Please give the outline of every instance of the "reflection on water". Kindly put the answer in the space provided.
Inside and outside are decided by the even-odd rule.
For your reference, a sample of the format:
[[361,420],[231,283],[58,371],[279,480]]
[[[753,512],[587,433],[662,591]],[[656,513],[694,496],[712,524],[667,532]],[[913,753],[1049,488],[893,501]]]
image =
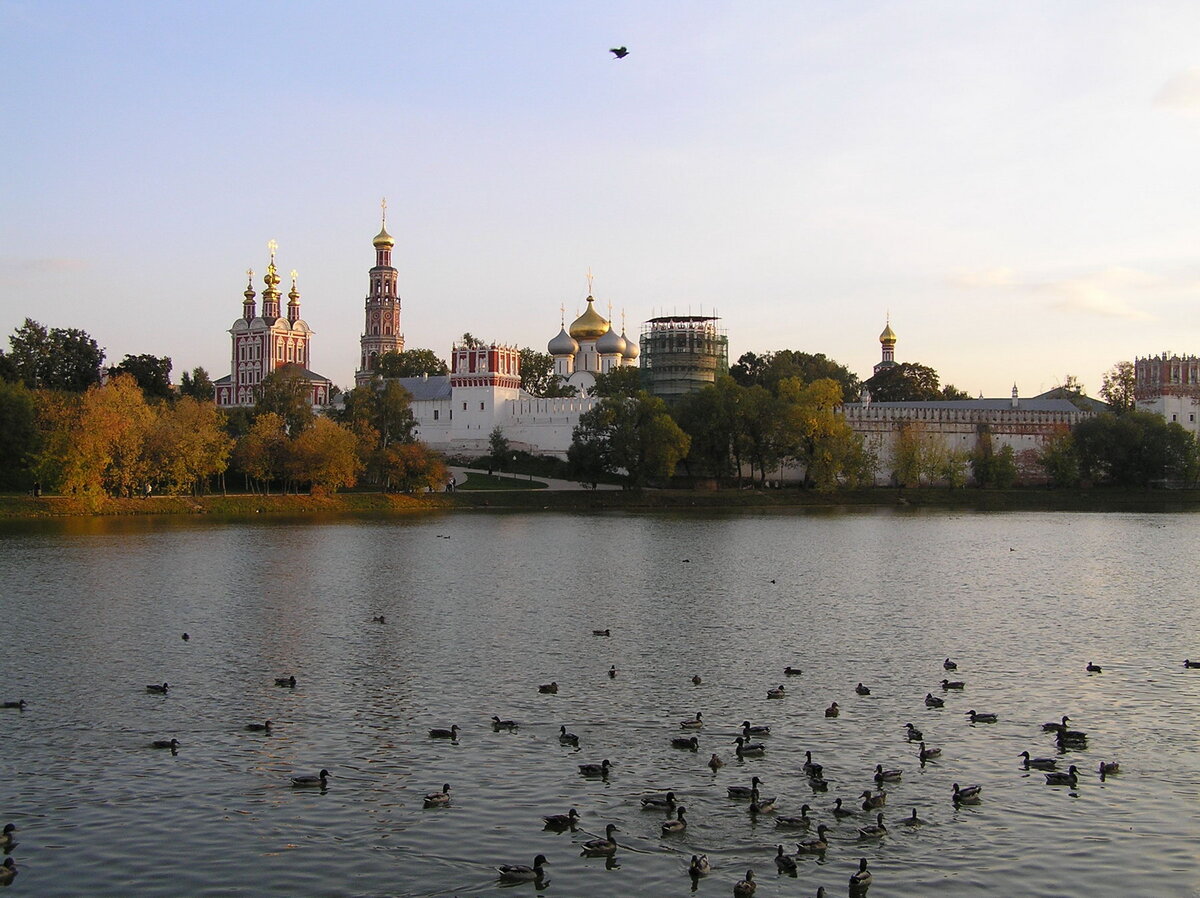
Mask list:
[[[5,527],[0,533],[0,700],[26,699],[27,710],[0,709],[0,821],[17,824],[17,888],[36,895],[212,894],[455,895],[495,892],[498,866],[547,857],[546,881],[514,885],[519,894],[726,895],[751,868],[762,895],[846,893],[849,877],[867,857],[877,895],[1145,894],[1145,872],[1153,871],[1155,895],[1197,895],[1194,852],[1200,767],[1195,751],[1200,675],[1181,663],[1200,654],[1194,586],[1200,518],[1185,515],[985,514],[910,512],[819,512],[721,517],[518,514],[237,524],[159,519],[93,519]],[[1076,787],[1047,785],[1043,770],[1022,770],[1019,752],[1055,756],[1055,741],[1040,726],[1065,714],[1088,735],[1087,748],[1064,753],[1082,772]],[[904,771],[887,789],[884,838],[859,838],[876,813],[857,810],[877,764]],[[775,871],[777,845],[790,852],[827,824],[829,849],[798,857],[797,881]],[[672,810],[645,810],[641,797],[671,790],[687,808],[685,832],[662,835]],[[734,741],[744,720],[771,726],[764,756],[737,758]],[[755,777],[777,809],[756,814],[726,791]],[[613,858],[580,855],[612,823],[619,846]],[[942,755],[922,766],[904,724],[912,722]],[[963,693],[940,690],[945,657],[956,659]],[[952,803],[952,784],[983,786],[979,804]],[[546,830],[542,817],[579,810],[576,829]],[[327,788],[293,789],[290,778],[330,770]],[[694,883],[686,872],[692,855],[707,854],[714,870]],[[811,804],[812,832],[775,825]],[[424,796],[451,784],[450,806],[425,807]],[[824,787],[804,774],[805,751],[824,767]],[[579,766],[611,760],[608,777],[581,776]],[[1120,760],[1121,773],[1100,780],[1099,761]],[[698,751],[675,749],[671,738],[696,734]],[[149,747],[153,739],[179,739],[178,754]],[[968,722],[968,709],[997,714],[996,723]],[[454,726],[458,739],[431,739],[429,729]],[[839,796],[856,815],[838,819],[830,810]],[[928,691],[947,698],[941,711],[924,706]],[[559,741],[561,726],[579,735],[579,748]],[[145,684],[165,682],[167,695],[148,694]],[[901,825],[916,807],[924,826]],[[680,728],[701,711],[703,728]],[[493,714],[519,726],[494,729]],[[784,699],[767,698],[786,678]],[[245,729],[271,719],[270,732]],[[274,685],[295,674],[295,689]]]

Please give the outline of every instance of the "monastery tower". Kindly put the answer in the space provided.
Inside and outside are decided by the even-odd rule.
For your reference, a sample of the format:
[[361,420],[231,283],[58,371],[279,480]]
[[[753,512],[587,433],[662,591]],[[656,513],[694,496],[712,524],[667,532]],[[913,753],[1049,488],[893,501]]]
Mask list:
[[372,379],[379,355],[388,352],[403,352],[404,339],[401,329],[401,301],[397,291],[397,272],[390,262],[395,241],[386,229],[386,202],[384,202],[381,230],[373,241],[376,254],[375,266],[369,271],[370,289],[365,301],[365,327],[360,339],[360,365],[355,376],[355,386],[361,386]]

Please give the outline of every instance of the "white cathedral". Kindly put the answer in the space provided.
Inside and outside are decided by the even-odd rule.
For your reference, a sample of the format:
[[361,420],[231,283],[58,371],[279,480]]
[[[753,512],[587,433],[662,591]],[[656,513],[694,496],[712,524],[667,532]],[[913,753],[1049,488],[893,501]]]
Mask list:
[[[417,424],[416,436],[432,448],[444,452],[478,454],[488,452],[490,435],[498,426],[513,449],[565,457],[580,417],[599,401],[588,395],[597,374],[636,364],[640,352],[637,343],[615,329],[594,308],[594,298],[589,294],[585,312],[548,342],[548,353],[554,358],[555,374],[577,391],[576,398],[536,398],[522,390],[518,347],[493,343],[486,346],[452,346],[448,375],[397,378],[413,397],[411,409]],[[355,387],[370,384],[382,353],[404,351],[404,338],[401,328],[401,300],[397,287],[397,272],[390,259],[396,241],[386,230],[386,221],[373,242],[377,261],[369,273],[370,289],[365,301],[365,325],[360,341],[360,358]]]

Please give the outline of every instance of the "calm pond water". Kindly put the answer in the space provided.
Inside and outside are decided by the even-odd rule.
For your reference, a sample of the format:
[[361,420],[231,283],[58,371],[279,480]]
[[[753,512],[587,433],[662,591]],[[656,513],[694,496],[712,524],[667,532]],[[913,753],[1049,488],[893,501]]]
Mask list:
[[[842,895],[862,856],[875,874],[871,896],[1200,896],[1199,670],[1185,670],[1182,659],[1200,657],[1200,515],[922,512],[891,510],[724,516],[462,514],[409,519],[231,523],[172,519],[79,520],[0,527],[0,700],[26,700],[26,710],[0,710],[0,821],[17,825],[15,895],[409,896],[498,894],[495,866],[548,856],[547,883],[519,885],[504,895],[690,896],[689,857],[706,852],[715,867],[693,893],[721,897],[752,867],[762,896]],[[1047,785],[1042,772],[1021,770],[1018,753],[1058,754],[1041,725],[1068,713],[1089,744],[1062,757],[1082,771],[1077,787]],[[887,785],[886,838],[859,840],[873,813],[837,821],[829,810],[838,796],[855,809],[876,765],[903,768],[903,780]],[[777,874],[773,855],[813,835],[775,826],[807,802],[830,830],[826,853],[801,858],[797,879]],[[688,809],[685,834],[661,836],[665,813],[642,810],[640,797],[669,788]],[[765,757],[738,761],[732,743],[743,719],[771,726]],[[754,816],[725,792],[758,775],[778,811]],[[580,846],[618,825],[615,859],[580,857]],[[911,721],[943,755],[922,768],[902,726]],[[576,807],[582,817],[576,832],[544,832],[541,817]],[[699,752],[673,750],[669,741],[700,711]],[[814,791],[801,769],[806,749],[824,766],[828,791]],[[291,775],[330,771],[328,790],[291,788]],[[983,785],[981,804],[954,807],[954,783]],[[965,691],[942,693],[944,657],[955,658]],[[451,806],[425,809],[424,795],[450,782]],[[607,780],[581,777],[579,763],[613,762]],[[460,726],[458,741],[429,739],[429,728]],[[493,732],[491,715],[519,720],[517,732]],[[969,724],[970,708],[999,715],[995,724]],[[1120,774],[1100,780],[1099,761],[1120,760]],[[579,751],[558,742],[562,725],[580,736]],[[150,748],[150,740],[174,738],[179,753]],[[926,692],[947,697],[942,711],[925,707]],[[705,764],[714,751],[727,762],[716,774]],[[899,825],[915,806],[925,826]],[[168,695],[148,694],[144,685],[167,681]],[[766,690],[784,683],[787,697],[768,700]],[[244,729],[270,718],[270,735]],[[273,685],[294,674],[296,689]]]

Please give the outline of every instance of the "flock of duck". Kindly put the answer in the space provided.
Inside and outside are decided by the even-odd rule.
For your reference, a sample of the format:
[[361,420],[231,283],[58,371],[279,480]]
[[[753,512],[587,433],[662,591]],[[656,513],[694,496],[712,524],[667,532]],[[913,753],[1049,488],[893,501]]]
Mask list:
[[[839,796],[827,808],[829,822],[819,818],[810,804],[802,803],[797,814],[779,814],[779,800],[765,792],[765,780],[754,774],[748,784],[731,784],[724,790],[728,801],[745,802],[750,819],[756,823],[774,822],[777,833],[808,833],[808,837],[793,842],[796,850],[788,852],[783,841],[775,845],[774,866],[778,875],[796,877],[806,858],[821,858],[848,842],[863,846],[888,838],[889,831],[884,809],[904,775],[903,769],[879,764],[866,776],[872,785],[856,794],[854,808]],[[700,754],[700,736],[716,730],[723,743],[731,731],[734,760],[741,764],[767,755],[772,726],[744,719],[738,727],[711,727],[701,710],[675,724],[681,734],[664,736],[671,748]],[[1087,733],[1070,728],[1070,716],[1043,725],[1042,731],[1053,736],[1058,757],[1034,757],[1027,751],[1021,752],[1019,770],[1042,772],[1046,785],[1076,788],[1083,773],[1075,763],[1060,771],[1059,766],[1069,752],[1087,750]],[[642,810],[666,814],[659,827],[662,848],[678,851],[676,839],[689,831],[688,811],[679,792],[666,789],[637,797]],[[505,864],[496,869],[502,883],[532,883],[540,888],[548,884],[550,862],[543,851],[529,864]],[[620,828],[610,821],[604,828],[604,834],[578,844],[581,856],[613,859],[620,850],[640,850],[619,841]],[[902,725],[906,742],[916,747],[915,760],[921,767],[942,760],[943,748],[927,744],[920,728],[910,721]],[[800,771],[815,796],[828,792],[831,784],[821,763],[807,750]],[[585,817],[573,806],[564,813],[549,813],[542,816],[546,832],[577,832]],[[944,709],[949,697],[966,691],[966,682],[942,677],[939,696],[927,691],[923,705],[930,710]],[[865,857],[861,857],[846,881],[851,896],[865,896],[874,876]],[[982,785],[954,783],[947,798],[955,808],[983,803]],[[686,869],[695,889],[715,868],[707,854],[692,854]],[[617,765],[607,758],[577,765],[579,776],[607,780]],[[747,898],[757,893],[758,875],[752,866],[732,886],[735,898]],[[970,725],[995,724],[1001,716],[972,708],[962,712]],[[426,807],[449,806],[452,787],[448,784],[425,798]],[[456,741],[462,731],[457,725],[429,730],[430,738]],[[915,807],[893,825],[914,829],[926,824]],[[559,744],[579,750],[580,737],[561,725],[557,733]],[[1120,771],[1118,762],[1102,760],[1096,769],[1101,779]],[[518,721],[492,716],[492,729],[517,731]],[[790,696],[786,684],[767,689],[766,698],[774,701]],[[706,763],[715,775],[728,763],[715,751]],[[539,685],[539,694],[557,695],[558,682]],[[825,718],[837,718],[841,710],[835,701],[824,710]],[[947,675],[957,670],[957,664],[948,657],[940,664]],[[871,689],[860,681],[853,691],[859,696],[870,696]],[[785,677],[802,677],[803,670],[790,666],[784,668]],[[594,637],[610,637],[612,629],[593,630]],[[1089,662],[1085,672],[1096,675],[1102,668]],[[691,683],[701,685],[704,681],[697,673]],[[607,674],[614,679],[618,673],[614,665]],[[829,835],[836,829],[840,832],[836,840]],[[815,894],[825,896],[824,885]]]
[[[884,810],[904,776],[904,769],[876,764],[870,772],[863,770],[863,790],[854,789],[854,803],[838,796],[821,811],[803,802],[796,813],[781,813],[779,800],[765,791],[766,781],[757,775],[724,788],[727,801],[745,803],[750,820],[757,824],[772,822],[782,839],[775,845],[774,864],[777,875],[796,877],[807,858],[821,857],[845,844],[866,845],[889,837],[890,830]],[[664,735],[664,743],[677,751],[700,754],[701,737],[712,733],[734,753],[730,762],[714,751],[705,763],[715,777],[728,763],[744,764],[767,755],[772,737],[778,745],[781,734],[770,725],[748,719],[716,727],[700,712],[671,724],[675,732]],[[1069,714],[1042,725],[1042,733],[1052,737],[1058,754],[1041,756],[1021,751],[1019,770],[1041,772],[1048,786],[1077,788],[1084,774],[1078,763],[1059,768],[1072,754],[1088,749],[1088,733],[1072,728]],[[634,799],[642,810],[666,815],[658,826],[662,849],[683,855],[677,840],[688,832],[689,820],[681,789],[645,793]],[[531,864],[507,863],[496,868],[496,878],[503,883],[531,883],[540,888],[548,884],[548,854],[539,851]],[[619,827],[609,821],[600,835],[578,844],[581,856],[613,860],[621,850],[640,850],[618,840]],[[905,742],[915,747],[914,760],[921,767],[942,761],[943,748],[928,744],[921,729],[911,721],[899,725]],[[799,771],[817,803],[832,785],[814,751],[806,749]],[[573,806],[564,813],[547,813],[541,817],[547,833],[575,833],[583,827],[585,817]],[[930,710],[944,709],[948,700],[966,690],[966,682],[942,677],[939,696],[927,691],[923,705]],[[846,880],[851,896],[864,896],[874,879],[866,857],[859,857]],[[980,805],[984,800],[982,785],[954,783],[947,798],[956,807]],[[694,853],[686,868],[694,889],[717,868],[706,853]],[[289,779],[292,789],[328,789],[332,773],[324,768],[315,774],[297,774]],[[616,766],[609,758],[575,765],[581,778],[607,780]],[[452,807],[452,784],[446,783],[423,796],[423,807],[431,809]],[[759,883],[752,866],[732,884],[733,895],[745,898],[755,894]],[[456,743],[465,732],[458,724],[428,729],[428,739]],[[1001,716],[972,708],[963,712],[969,724],[994,725]],[[581,739],[564,724],[558,727],[557,744],[575,750],[581,749]],[[17,844],[15,825],[8,823],[0,836],[0,850],[9,856]],[[493,714],[489,724],[493,732],[517,732],[522,724]],[[915,806],[892,825],[916,829],[926,824]],[[0,885],[10,885],[18,871],[10,855],[0,866]],[[1119,762],[1100,760],[1095,769],[1101,780],[1120,772]],[[177,752],[181,743],[174,737],[151,740],[149,747]],[[767,689],[766,698],[777,701],[791,695],[784,684]],[[167,682],[145,685],[146,693],[166,696],[172,687]],[[270,734],[273,721],[246,723],[245,730]],[[274,678],[277,688],[296,689],[295,675]],[[804,833],[807,837],[792,841],[794,852],[786,849],[783,833]],[[25,711],[25,700],[0,702],[0,708]],[[557,695],[557,681],[538,686],[538,694]],[[823,711],[826,718],[837,718],[841,710],[835,701]],[[957,664],[948,657],[940,664],[947,675],[957,671]],[[783,668],[784,677],[801,677],[803,670],[790,666]],[[860,681],[853,691],[859,696],[870,696],[871,689]],[[1090,661],[1085,669],[1089,675],[1100,674],[1103,668]],[[594,637],[611,637],[611,629],[593,630]],[[704,680],[696,673],[690,681],[699,687]],[[1200,668],[1200,662],[1184,661],[1186,668]],[[613,665],[607,675],[614,680],[619,674]],[[824,885],[815,894],[825,895]]]

